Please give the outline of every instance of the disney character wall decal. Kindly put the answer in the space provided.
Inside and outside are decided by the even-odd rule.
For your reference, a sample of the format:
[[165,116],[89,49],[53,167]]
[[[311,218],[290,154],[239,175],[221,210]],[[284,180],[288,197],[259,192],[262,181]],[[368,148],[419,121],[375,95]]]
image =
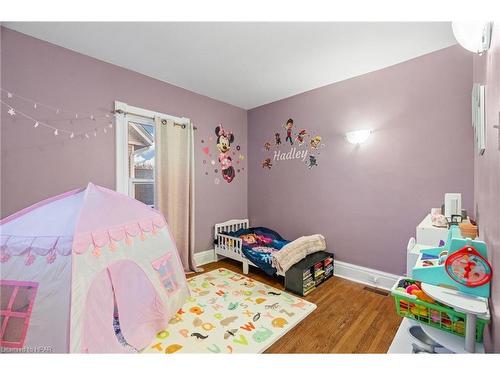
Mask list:
[[220,165],[223,179],[230,183],[234,179],[235,175],[235,171],[232,165],[232,158],[230,155],[231,144],[234,142],[234,135],[229,131],[223,128],[221,124],[215,128],[215,133],[217,137],[217,149],[219,150],[219,154],[218,158]]
[[[201,140],[201,150],[203,153],[203,165],[205,169],[204,176],[210,176],[214,173],[214,182],[217,186],[223,180],[229,183],[233,181],[237,174],[245,171],[244,162],[246,158],[242,151],[241,145],[232,145],[235,141],[235,137],[232,131],[219,124],[214,130],[216,137],[215,143],[213,135]],[[222,179],[220,178],[222,174]]]

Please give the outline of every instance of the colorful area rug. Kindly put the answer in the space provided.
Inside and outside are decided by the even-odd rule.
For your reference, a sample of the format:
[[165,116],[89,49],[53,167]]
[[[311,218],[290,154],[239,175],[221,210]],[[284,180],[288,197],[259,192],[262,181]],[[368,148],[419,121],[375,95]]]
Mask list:
[[222,268],[191,278],[187,281],[191,291],[191,296],[186,303],[170,321],[168,327],[163,331],[159,332],[151,344],[142,352],[151,353],[259,353],[264,351],[306,317],[315,309],[316,305],[242,275]]

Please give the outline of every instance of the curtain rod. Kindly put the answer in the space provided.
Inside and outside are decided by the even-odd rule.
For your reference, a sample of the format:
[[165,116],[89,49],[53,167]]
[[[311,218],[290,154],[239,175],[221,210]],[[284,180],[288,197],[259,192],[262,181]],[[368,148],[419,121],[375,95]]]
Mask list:
[[[153,119],[154,121],[154,117],[141,115],[131,112],[125,111],[121,109],[117,109],[117,110],[112,111],[112,113],[117,114],[129,114],[144,118]],[[174,126],[180,126],[184,129],[186,126],[186,124],[184,124],[176,123],[174,119],[176,119],[173,117],[169,117],[169,118],[174,120]],[[164,125],[166,124],[166,120],[164,119],[162,119],[162,124]],[[193,129],[195,130],[199,129],[195,126],[193,126]]]

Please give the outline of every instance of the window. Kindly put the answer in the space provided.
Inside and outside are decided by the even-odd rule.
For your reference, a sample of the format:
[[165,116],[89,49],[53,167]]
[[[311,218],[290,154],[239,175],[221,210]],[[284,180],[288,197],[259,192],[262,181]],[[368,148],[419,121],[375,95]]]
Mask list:
[[0,339],[0,346],[11,348],[23,348],[35,297],[38,287],[38,283],[34,282],[27,282],[7,280],[0,280],[0,320],[1,324]]
[[154,125],[145,120],[140,122],[134,121],[128,121],[127,125],[128,137],[127,147],[128,145],[128,155],[129,195],[134,198],[154,208],[154,179],[155,157],[154,130]]
[[130,196],[152,207],[155,207],[155,184],[154,180],[155,170],[155,123],[154,119],[158,117],[162,119],[171,119],[180,124],[189,124],[189,119],[175,117],[141,108],[130,106],[126,103],[115,101],[115,110],[117,114],[115,127],[116,143],[116,191]]
[[177,284],[174,280],[174,274],[171,263],[170,263],[172,255],[173,254],[169,253],[152,262],[153,267],[157,272],[160,278],[160,280],[168,294],[175,292],[178,288]]

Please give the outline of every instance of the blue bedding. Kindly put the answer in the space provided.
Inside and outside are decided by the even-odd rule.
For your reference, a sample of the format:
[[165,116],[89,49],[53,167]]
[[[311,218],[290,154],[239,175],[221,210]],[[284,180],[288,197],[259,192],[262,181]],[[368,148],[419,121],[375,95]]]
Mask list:
[[253,227],[255,228],[242,229],[227,234],[233,237],[237,237],[242,239],[242,250],[244,254],[250,261],[270,275],[274,275],[276,273],[276,269],[271,264],[271,253],[281,250],[281,248],[290,242],[281,237],[278,233],[268,228],[262,227]]

